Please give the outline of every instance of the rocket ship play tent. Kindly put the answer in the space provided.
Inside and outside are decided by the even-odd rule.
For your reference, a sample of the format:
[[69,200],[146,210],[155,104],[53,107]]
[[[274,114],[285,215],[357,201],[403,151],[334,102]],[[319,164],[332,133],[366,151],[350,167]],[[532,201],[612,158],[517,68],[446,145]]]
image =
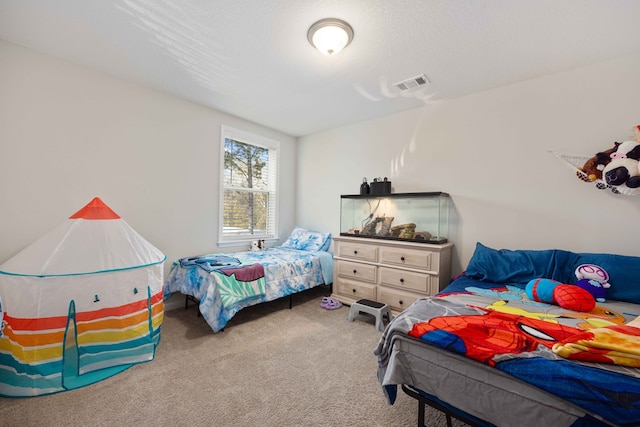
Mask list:
[[74,389],[105,379],[126,369],[134,364],[152,360],[160,338],[160,331],[164,313],[162,292],[165,255],[138,234],[98,197],[63,223],[0,266],[0,396],[34,396]]

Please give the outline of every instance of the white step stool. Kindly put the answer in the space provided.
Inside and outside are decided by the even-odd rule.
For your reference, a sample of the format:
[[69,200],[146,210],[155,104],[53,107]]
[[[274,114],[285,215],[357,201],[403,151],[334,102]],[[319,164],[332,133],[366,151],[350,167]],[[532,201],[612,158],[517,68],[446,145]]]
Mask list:
[[389,323],[392,319],[391,311],[389,305],[382,303],[365,299],[361,299],[351,305],[347,319],[349,321],[353,321],[356,315],[360,312],[364,312],[375,316],[376,320],[375,326],[378,331],[383,332],[384,330],[383,316],[386,314]]

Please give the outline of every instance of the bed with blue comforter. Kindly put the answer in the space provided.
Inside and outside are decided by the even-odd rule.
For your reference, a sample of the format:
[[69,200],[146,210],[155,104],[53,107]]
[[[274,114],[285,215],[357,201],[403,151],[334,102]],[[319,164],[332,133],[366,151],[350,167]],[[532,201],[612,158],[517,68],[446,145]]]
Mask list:
[[[582,254],[559,250],[495,250],[478,243],[467,270],[438,295],[418,300],[390,323],[374,352],[378,357],[378,378],[389,403],[394,404],[399,385],[407,386],[430,404],[435,402],[474,425],[601,426],[640,426],[640,272],[640,257],[606,254]],[[562,307],[553,302],[541,302],[527,296],[528,283],[537,278],[549,278],[565,284],[573,284],[576,266],[589,263],[603,267],[610,275],[606,301],[598,302],[590,311],[574,311]]]
[[294,294],[319,285],[331,284],[333,276],[333,255],[328,251],[331,237],[330,233],[318,233],[296,227],[283,245],[254,252],[216,253],[183,258],[173,262],[164,290],[165,299],[177,291],[198,301],[200,313],[215,333],[222,330],[231,318],[243,308]]

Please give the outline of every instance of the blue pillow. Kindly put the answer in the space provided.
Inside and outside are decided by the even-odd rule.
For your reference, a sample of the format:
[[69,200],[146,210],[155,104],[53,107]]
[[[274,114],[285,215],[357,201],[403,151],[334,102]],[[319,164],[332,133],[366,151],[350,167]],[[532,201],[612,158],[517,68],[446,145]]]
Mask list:
[[296,227],[282,245],[282,247],[300,250],[315,251],[321,251],[327,245],[327,240],[330,243],[331,233],[323,233],[307,230],[303,228]]
[[532,251],[501,249],[497,250],[488,247],[478,242],[475,250],[467,268],[466,275],[474,279],[498,283],[522,283],[526,284],[529,280],[541,277],[552,279],[552,274],[556,267],[555,263],[556,259],[554,250],[546,250]]
[[610,277],[611,288],[607,289],[607,299],[631,302],[640,304],[640,285],[636,284],[640,277],[640,257],[627,256],[611,254],[583,253],[575,253],[563,250],[514,250],[502,249],[498,250],[487,247],[478,242],[476,248],[467,268],[466,275],[474,279],[498,283],[525,284],[530,280],[537,278],[548,278],[564,283],[576,283],[575,270],[580,264],[590,263],[598,265],[607,271]]
[[561,250],[514,250],[502,249],[498,250],[487,247],[478,242],[474,253],[466,270],[466,275],[472,278],[483,281],[490,281],[498,283],[516,283],[525,284],[533,278],[548,278],[560,281],[567,275],[564,267],[568,253]]

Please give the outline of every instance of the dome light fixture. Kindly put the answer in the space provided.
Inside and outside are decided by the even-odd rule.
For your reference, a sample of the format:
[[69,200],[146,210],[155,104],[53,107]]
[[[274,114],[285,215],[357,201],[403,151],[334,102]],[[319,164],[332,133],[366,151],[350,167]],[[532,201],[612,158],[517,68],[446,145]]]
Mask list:
[[354,34],[352,27],[344,21],[336,18],[327,18],[315,22],[308,30],[307,38],[312,45],[321,52],[328,55],[332,55],[338,53],[352,41]]

